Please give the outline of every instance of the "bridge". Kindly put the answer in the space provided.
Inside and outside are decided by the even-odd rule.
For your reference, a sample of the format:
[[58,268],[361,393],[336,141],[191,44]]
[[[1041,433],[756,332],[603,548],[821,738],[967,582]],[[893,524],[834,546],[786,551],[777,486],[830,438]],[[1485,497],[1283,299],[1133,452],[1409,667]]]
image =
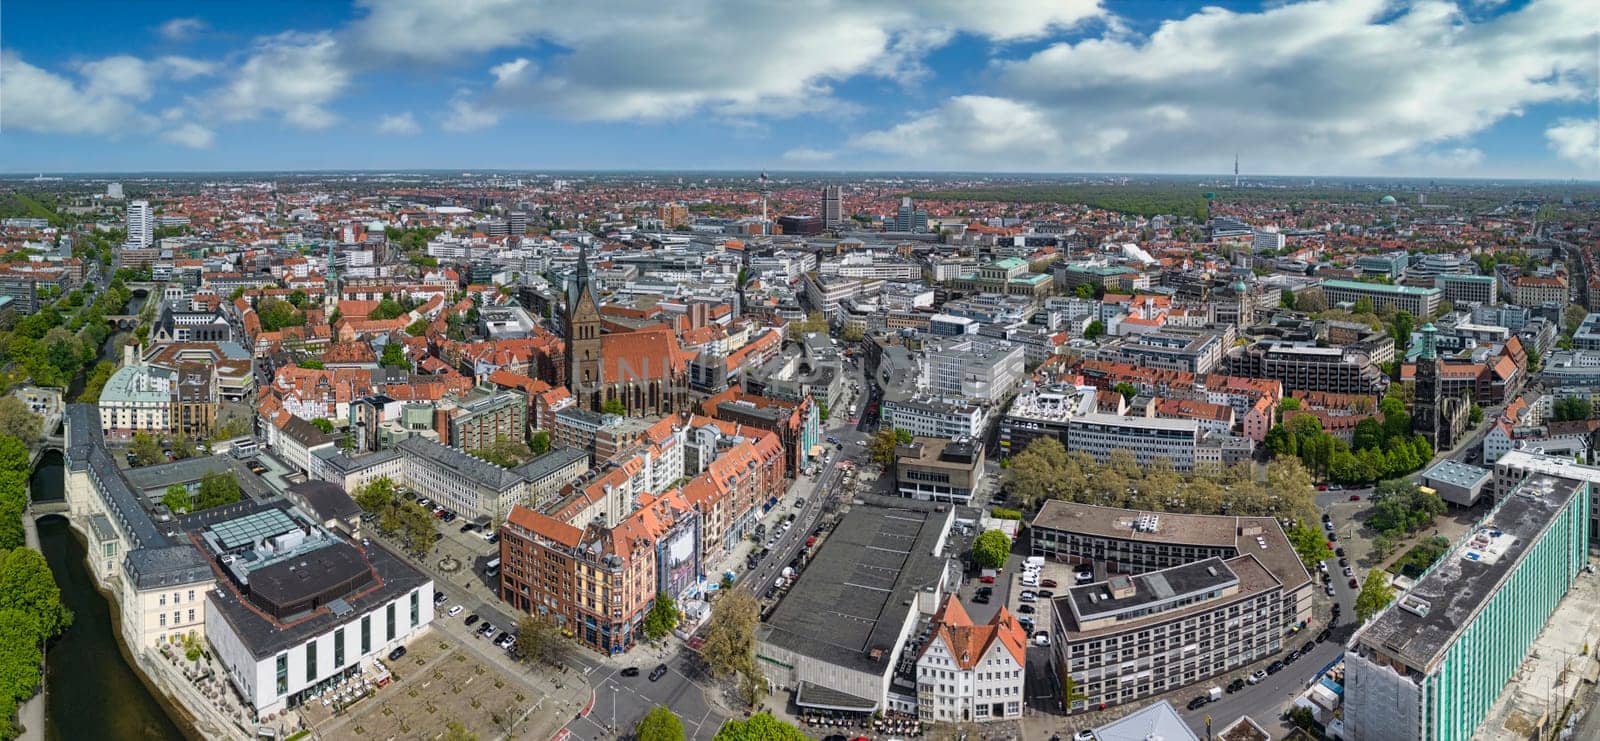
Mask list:
[[115,324],[118,329],[127,330],[137,327],[140,320],[139,315],[106,315],[104,319]]
[[165,286],[165,282],[145,281],[130,281],[123,284],[135,295],[143,294],[147,296],[151,293],[163,290]]

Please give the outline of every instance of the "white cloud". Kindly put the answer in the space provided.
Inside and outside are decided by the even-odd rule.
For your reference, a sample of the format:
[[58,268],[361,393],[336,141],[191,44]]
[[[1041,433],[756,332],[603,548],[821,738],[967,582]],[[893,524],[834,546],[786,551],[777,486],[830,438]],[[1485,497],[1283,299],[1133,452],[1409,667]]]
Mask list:
[[144,100],[149,98],[157,70],[141,59],[126,55],[118,55],[80,64],[79,71],[87,82],[86,92],[92,96],[112,96]]
[[188,17],[181,17],[165,21],[158,29],[159,34],[166,40],[176,42],[186,41],[207,27],[206,22],[198,18]]
[[857,136],[852,143],[918,167],[1041,170],[1123,169],[1157,171],[1224,171],[1239,150],[1256,172],[1368,172],[1422,159],[1439,168],[1466,169],[1481,163],[1482,153],[1462,142],[1500,120],[1543,102],[1582,100],[1593,96],[1593,13],[1584,0],[1535,0],[1524,8],[1481,22],[1470,21],[1454,4],[1427,1],[1397,6],[1384,0],[1327,0],[1274,7],[1254,14],[1211,8],[1163,24],[1146,38],[1119,34],[1051,45],[1023,59],[996,63],[994,84],[984,95],[960,95],[895,125]]
[[1563,118],[1545,131],[1546,142],[1562,158],[1578,164],[1583,168],[1590,171],[1600,169],[1600,119],[1579,119]]
[[421,130],[412,113],[405,112],[397,115],[386,115],[381,118],[377,128],[377,133],[391,135],[415,135]]
[[667,16],[650,0],[592,3],[491,0],[366,0],[366,14],[349,30],[353,42],[366,54],[427,64],[457,60],[467,55],[543,42],[563,50],[537,71],[518,60],[493,67],[494,88],[476,104],[486,110],[533,106],[583,120],[676,119],[709,110],[719,116],[789,114],[839,108],[831,95],[831,84],[865,74],[908,82],[926,73],[919,63],[928,52],[964,32],[1000,43],[1032,38],[1103,15],[1096,0],[994,0],[980,4],[957,0],[815,0],[811,2],[753,4],[743,0],[688,0]]
[[782,154],[782,160],[799,163],[820,163],[832,161],[836,157],[836,152],[806,147],[799,147],[787,151]]
[[500,119],[500,114],[477,107],[473,102],[463,95],[458,95],[450,101],[449,112],[442,120],[440,126],[445,130],[455,132],[471,132],[496,125]]
[[199,107],[203,113],[228,121],[253,120],[267,113],[277,113],[290,125],[310,129],[326,128],[337,121],[337,116],[324,107],[348,88],[352,73],[344,66],[337,43],[331,34],[325,32],[310,34],[291,32],[259,39],[238,69],[233,71],[224,85],[213,92]]
[[537,70],[537,66],[532,64],[527,58],[518,58],[516,59],[490,68],[490,73],[495,79],[495,86],[502,87],[522,83]]
[[216,63],[182,56],[169,55],[160,57],[157,61],[164,74],[172,79],[182,81],[197,77],[215,74],[217,67]]
[[119,83],[112,82],[118,75],[98,76],[81,84],[25,62],[16,53],[0,52],[0,130],[17,129],[43,133],[112,135],[127,131],[147,131],[153,124],[153,118],[140,112],[129,98],[113,91],[130,89],[125,78]]
[[161,136],[165,140],[195,149],[208,149],[213,145],[215,138],[215,132],[199,124],[192,122],[188,122],[163,132]]

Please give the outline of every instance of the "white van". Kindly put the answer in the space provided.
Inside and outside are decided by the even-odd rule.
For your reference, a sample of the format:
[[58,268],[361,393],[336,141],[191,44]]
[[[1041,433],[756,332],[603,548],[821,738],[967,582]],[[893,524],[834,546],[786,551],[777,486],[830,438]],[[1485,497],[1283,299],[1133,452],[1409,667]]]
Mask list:
[[1034,568],[1041,568],[1045,562],[1045,558],[1042,556],[1031,556],[1026,558],[1024,562],[1027,567]]

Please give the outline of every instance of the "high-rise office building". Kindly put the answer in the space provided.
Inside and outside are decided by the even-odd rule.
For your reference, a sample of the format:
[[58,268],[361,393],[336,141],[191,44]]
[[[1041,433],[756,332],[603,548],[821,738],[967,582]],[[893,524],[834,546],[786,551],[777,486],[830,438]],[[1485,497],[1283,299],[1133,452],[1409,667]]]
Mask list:
[[843,223],[842,208],[842,187],[835,185],[830,185],[823,188],[822,196],[821,215],[824,228],[829,229],[837,228]]
[[519,236],[525,234],[528,224],[529,217],[527,212],[521,211],[513,211],[508,214],[507,218],[510,234]]
[[926,211],[915,209],[911,197],[903,197],[894,221],[892,231],[905,232],[926,232],[928,228],[928,215]]
[[121,200],[124,196],[122,184],[114,182],[107,185],[106,196],[107,198]]
[[127,231],[126,240],[127,244],[139,247],[149,247],[153,241],[153,227],[154,219],[152,210],[148,201],[142,200],[136,200],[128,204],[127,211]]

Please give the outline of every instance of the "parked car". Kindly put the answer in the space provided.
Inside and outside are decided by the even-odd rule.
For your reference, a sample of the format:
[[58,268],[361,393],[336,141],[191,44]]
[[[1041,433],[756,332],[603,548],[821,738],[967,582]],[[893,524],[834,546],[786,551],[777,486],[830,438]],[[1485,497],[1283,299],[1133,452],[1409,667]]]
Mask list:
[[1355,502],[1361,500],[1361,496],[1358,494],[1353,494],[1349,496],[1349,501]]
[[1325,628],[1316,635],[1315,642],[1318,643],[1326,642],[1331,634],[1331,629],[1327,629]]
[[1352,577],[1348,581],[1348,586],[1353,589],[1358,588],[1358,580]]
[[1344,550],[1342,546],[1335,548],[1335,555],[1342,558],[1346,555]]
[[1302,655],[1310,653],[1315,646],[1316,641],[1312,640],[1308,640],[1302,645],[1301,650]]
[[1285,665],[1282,661],[1276,660],[1267,666],[1266,673],[1269,675],[1275,674],[1283,669]]
[[464,608],[460,605],[456,605],[451,607],[447,613],[448,617],[454,617],[462,612]]
[[1342,567],[1348,567],[1349,565],[1348,559],[1344,557],[1340,557],[1338,560],[1338,565]]
[[668,669],[667,665],[663,664],[660,664],[652,670],[649,675],[649,680],[653,682],[658,680],[667,673]]
[[1245,680],[1241,679],[1235,679],[1225,687],[1225,691],[1229,694],[1235,693],[1247,686]]
[[1197,710],[1205,705],[1209,702],[1209,698],[1205,696],[1198,696],[1187,703],[1187,709],[1191,711]]
[[1033,639],[1035,644],[1039,646],[1050,646],[1050,638],[1048,632],[1043,630],[1041,630],[1034,633]]
[[1251,685],[1257,684],[1265,679],[1269,675],[1265,670],[1257,670],[1249,675],[1246,682]]
[[436,592],[434,596],[434,600],[435,605],[440,605],[447,601],[447,595],[442,592]]
[[987,575],[980,577],[980,582],[984,584],[993,584],[995,581],[995,577],[992,575]]
[[978,604],[987,604],[992,600],[989,594],[975,594],[971,601]]
[[1039,590],[1036,594],[1037,598],[1044,599],[1053,598],[1054,594],[1053,591],[1047,590]]
[[471,522],[467,522],[460,527],[459,532],[464,533],[468,533],[473,531],[477,529],[477,526]]
[[636,667],[629,666],[622,669],[620,673],[622,677],[637,677],[641,671]]
[[1331,584],[1325,584],[1324,589],[1326,595],[1331,597],[1335,595],[1335,591]]
[[388,654],[388,659],[391,661],[397,661],[405,656],[407,652],[406,647],[402,646],[397,647]]
[[1346,565],[1343,569],[1343,574],[1348,577],[1353,577],[1353,569]]
[[1030,605],[1024,604],[1019,606],[1017,612],[1020,614],[1035,614],[1035,608]]
[[1049,588],[1054,588],[1058,586],[1057,582],[1052,579],[1042,579],[1039,586]]
[[474,614],[470,614],[464,619],[464,624],[470,626],[476,624],[480,619],[479,615]]

